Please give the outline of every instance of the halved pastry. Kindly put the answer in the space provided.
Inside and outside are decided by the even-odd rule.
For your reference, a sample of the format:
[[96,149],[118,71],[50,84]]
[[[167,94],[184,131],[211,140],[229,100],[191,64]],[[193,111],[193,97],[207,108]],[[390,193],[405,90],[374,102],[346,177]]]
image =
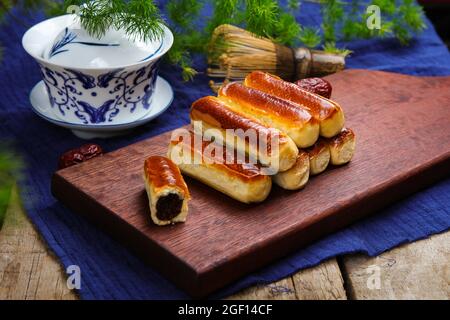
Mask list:
[[165,225],[177,222],[185,222],[188,211],[188,202],[190,195],[186,184],[178,167],[168,158],[160,156],[151,156],[145,160],[144,167],[144,176],[145,186],[149,200],[151,218],[156,225]]

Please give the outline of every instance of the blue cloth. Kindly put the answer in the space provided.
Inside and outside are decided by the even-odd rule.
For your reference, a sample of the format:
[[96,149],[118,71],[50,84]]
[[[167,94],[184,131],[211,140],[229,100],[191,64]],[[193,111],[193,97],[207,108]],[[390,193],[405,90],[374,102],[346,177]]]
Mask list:
[[[54,199],[50,192],[50,178],[55,169],[58,156],[66,150],[80,145],[85,142],[77,138],[68,130],[49,124],[35,115],[31,110],[28,98],[31,89],[41,78],[37,65],[22,49],[20,40],[26,28],[10,19],[0,30],[0,39],[5,51],[0,72],[0,135],[2,141],[12,140],[23,155],[26,165],[25,176],[20,185],[21,194],[27,213],[49,246],[53,250],[64,266],[77,265],[81,267],[81,297],[87,299],[160,299],[187,298],[186,294],[178,289],[155,271],[144,264],[126,249]],[[420,239],[450,228],[450,179],[447,179],[390,207],[375,215],[327,237],[273,264],[247,276],[212,296],[221,297],[253,284],[272,282],[304,268],[315,265],[328,258],[349,253],[360,252],[373,256],[400,244]],[[450,56],[447,49],[436,34],[431,24],[427,21],[428,29],[414,40],[409,47],[402,47],[394,40],[369,40],[349,42],[347,47],[355,52],[348,60],[348,68],[366,68],[399,72],[416,75],[450,75]],[[183,83],[177,70],[165,63],[160,73],[174,86],[175,99],[168,111],[155,120],[126,136],[107,140],[95,140],[109,151],[178,127],[188,122],[188,107],[193,100],[210,93],[207,77],[202,73],[192,83]],[[304,3],[298,18],[305,24],[320,23],[316,4]],[[205,68],[204,58],[199,56],[194,59],[196,68],[202,72]],[[23,18],[30,26],[43,18],[42,14]]]

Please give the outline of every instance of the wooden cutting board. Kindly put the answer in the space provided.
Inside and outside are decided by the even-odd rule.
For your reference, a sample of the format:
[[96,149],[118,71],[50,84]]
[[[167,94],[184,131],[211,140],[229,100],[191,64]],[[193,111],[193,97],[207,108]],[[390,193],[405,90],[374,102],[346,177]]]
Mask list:
[[344,109],[348,126],[354,130],[357,136],[356,152],[352,162],[342,167],[330,168],[324,173],[311,179],[304,190],[295,192],[283,190],[275,186],[265,202],[253,205],[242,204],[192,179],[186,179],[192,195],[187,223],[165,227],[157,227],[151,223],[147,199],[141,174],[144,160],[148,155],[166,155],[170,132],[151,138],[55,173],[52,183],[52,193],[68,207],[98,224],[99,228],[112,235],[193,296],[201,297],[252,271],[360,218],[375,212],[384,206],[424,187],[450,174],[450,78],[415,77],[390,73],[362,70],[349,70],[327,77],[333,86],[333,97]]

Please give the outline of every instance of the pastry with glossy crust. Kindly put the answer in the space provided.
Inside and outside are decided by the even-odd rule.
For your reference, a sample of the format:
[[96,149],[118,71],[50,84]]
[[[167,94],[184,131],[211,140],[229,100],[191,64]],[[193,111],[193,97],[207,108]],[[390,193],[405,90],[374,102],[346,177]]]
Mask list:
[[212,142],[204,141],[200,135],[190,132],[187,136],[180,137],[183,139],[171,140],[168,151],[168,157],[172,159],[178,166],[182,172],[231,197],[241,202],[247,203],[260,202],[266,199],[271,189],[272,181],[269,176],[263,174],[259,165],[239,163],[236,154],[228,154],[227,149],[222,145]]
[[327,143],[323,139],[319,139],[313,146],[304,150],[309,154],[310,168],[310,175],[316,175],[321,173],[326,170],[330,161],[330,151]]
[[151,218],[156,225],[167,225],[173,223],[185,221],[188,213],[188,202],[190,195],[186,184],[178,167],[168,158],[160,156],[151,156],[144,161],[144,176],[145,186],[149,200]]
[[318,138],[319,134],[319,122],[306,110],[298,107],[298,105],[287,100],[271,95],[260,90],[248,87],[240,83],[234,82],[223,86],[219,91],[218,96],[221,100],[226,101],[229,106],[236,111],[251,117],[257,118],[260,121],[285,133],[295,142],[298,147],[303,148],[308,147],[314,144]]
[[[204,134],[208,132],[212,133],[238,152],[249,154],[251,158],[266,166],[270,166],[276,171],[285,171],[289,169],[294,165],[298,153],[298,149],[293,141],[285,134],[274,128],[269,127],[256,119],[237,112],[233,110],[224,102],[215,97],[207,96],[195,101],[192,105],[190,115],[192,122],[197,121],[202,121],[202,129]],[[218,132],[212,131],[212,129],[218,130]]]
[[331,159],[330,160],[332,165],[342,165],[348,163],[352,158],[355,150],[356,142],[356,137],[353,131],[348,128],[344,128],[339,134],[334,137],[324,140],[327,142],[330,152]]
[[270,74],[258,71],[253,71],[245,77],[244,84],[249,87],[260,90],[266,93],[289,101],[295,104],[302,109],[308,111],[320,124],[320,135],[329,138],[335,136],[343,129],[345,121],[344,113],[339,104],[333,101],[316,94],[304,90],[294,83],[285,81],[278,77]]
[[285,189],[290,190],[298,190],[304,187],[307,183],[309,179],[310,167],[309,156],[307,152],[300,150],[298,155],[297,160],[293,167],[287,171],[281,172],[273,176],[273,182],[279,186]]

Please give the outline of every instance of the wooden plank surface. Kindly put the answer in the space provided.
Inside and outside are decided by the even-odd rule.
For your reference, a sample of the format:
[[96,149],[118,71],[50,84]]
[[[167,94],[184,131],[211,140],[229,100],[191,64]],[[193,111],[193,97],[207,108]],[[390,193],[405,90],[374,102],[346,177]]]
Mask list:
[[[343,262],[343,273],[345,277],[349,298],[356,299],[450,299],[450,231],[429,238],[395,248],[376,257],[369,257],[362,255],[355,255],[344,257]],[[374,286],[375,282],[368,277],[375,276],[378,269],[380,279],[379,286]]]
[[53,254],[49,251],[29,220],[25,215],[21,206],[16,190],[14,190],[10,204],[6,215],[4,224],[0,232],[0,300],[14,299],[25,300],[45,299],[48,300],[71,300],[76,298],[76,294],[67,288],[65,274]]
[[303,300],[346,300],[347,296],[343,284],[344,286],[342,275],[336,259],[330,259],[315,267],[303,270],[292,276],[298,299]]
[[[340,265],[335,259],[331,259],[311,268],[300,271],[294,275],[268,285],[258,285],[244,290],[227,298],[230,299],[267,299],[300,300],[319,299],[323,300],[346,299],[399,299],[403,298],[426,299],[450,299],[450,247],[450,231],[414,243],[401,246],[374,258],[358,255],[350,255],[340,259]],[[75,292],[66,288],[66,275],[58,261],[45,245],[25,215],[15,190],[11,201],[4,226],[0,231],[0,300],[15,299],[53,299],[70,300],[78,298]],[[380,290],[370,290],[367,286],[368,273],[367,268],[374,265],[380,266],[382,279]],[[346,283],[344,288],[343,277]]]
[[291,276],[267,285],[258,285],[244,290],[229,297],[229,299],[249,300],[268,299],[293,300],[346,300],[346,294],[344,289],[342,276],[336,259],[330,259],[314,267],[302,270]]
[[[166,155],[170,133],[151,138],[55,173],[52,188],[54,195],[68,207],[92,220],[140,255],[179,286],[194,296],[202,296],[310,242],[327,233],[332,232],[450,173],[450,109],[446,106],[450,98],[450,78],[418,77],[367,70],[348,70],[328,77],[333,86],[333,97],[344,107],[348,126],[355,131],[357,138],[356,152],[352,162],[348,165],[330,170],[312,179],[304,190],[297,192],[288,192],[275,187],[265,202],[255,205],[243,205],[191,179],[187,181],[191,192],[190,215],[186,223],[162,228],[149,223],[148,203],[141,174],[143,162],[150,155]],[[444,120],[443,126],[435,127]]]

